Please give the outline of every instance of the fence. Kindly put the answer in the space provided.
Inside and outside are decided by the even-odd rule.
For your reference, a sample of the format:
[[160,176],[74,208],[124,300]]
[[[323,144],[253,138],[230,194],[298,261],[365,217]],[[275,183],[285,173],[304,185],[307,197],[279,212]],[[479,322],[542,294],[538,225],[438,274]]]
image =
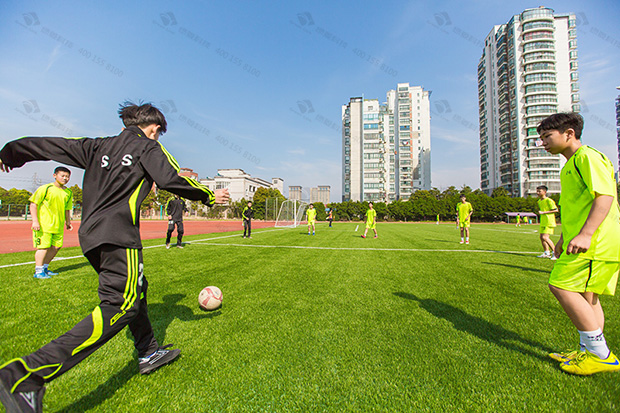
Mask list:
[[[27,220],[31,219],[29,208],[29,204],[26,205],[22,204],[2,204],[0,207],[0,220]],[[72,219],[81,219],[81,207],[74,207],[71,214]]]

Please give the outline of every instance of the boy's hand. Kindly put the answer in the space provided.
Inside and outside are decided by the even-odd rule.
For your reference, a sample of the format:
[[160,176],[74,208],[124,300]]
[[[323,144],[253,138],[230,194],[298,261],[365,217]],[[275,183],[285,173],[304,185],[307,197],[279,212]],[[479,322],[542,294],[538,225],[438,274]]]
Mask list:
[[33,220],[32,225],[32,227],[31,227],[33,231],[39,231],[40,229],[40,224],[38,222],[34,222]]
[[556,244],[555,245],[554,252],[554,256],[558,259],[563,251],[563,236],[560,236],[560,238]]
[[73,228],[73,227],[70,221],[68,221],[64,224],[66,224],[66,229],[68,230],[72,230]]
[[571,240],[567,246],[566,251],[567,255],[581,253],[586,252],[590,248],[591,242],[591,237],[583,234],[579,234]]
[[3,163],[1,159],[0,162],[0,170],[8,173],[12,168],[4,164]]
[[228,202],[230,198],[229,190],[226,188],[222,189],[219,189],[214,191],[215,197],[215,203],[218,204],[223,204]]

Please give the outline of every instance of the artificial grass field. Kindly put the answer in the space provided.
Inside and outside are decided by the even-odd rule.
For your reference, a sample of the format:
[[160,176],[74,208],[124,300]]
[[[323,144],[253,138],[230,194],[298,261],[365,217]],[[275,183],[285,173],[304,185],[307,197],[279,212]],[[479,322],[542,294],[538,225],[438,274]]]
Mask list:
[[[536,225],[472,224],[470,245],[459,245],[460,236],[454,224],[378,224],[379,239],[362,239],[363,224],[335,223],[332,229],[320,223],[315,237],[306,235],[306,228],[256,230],[252,239],[241,239],[241,232],[186,237],[186,249],[164,249],[163,240],[144,240],[145,274],[149,281],[149,313],[159,344],[172,343],[183,351],[179,359],[147,376],[140,376],[133,344],[126,329],[75,368],[49,384],[44,400],[45,411],[79,412],[340,411],[618,411],[620,407],[620,374],[604,373],[587,378],[565,374],[546,353],[577,349],[578,335],[545,284],[553,261],[536,257],[541,249]],[[0,363],[30,353],[71,328],[97,305],[97,276],[84,257],[52,262],[51,269],[61,273],[49,280],[33,280],[33,264],[0,268]],[[620,327],[618,298],[601,297],[607,320],[604,332],[611,348],[620,354]],[[196,303],[199,291],[210,284],[221,288],[225,297],[221,310],[202,312]],[[0,266],[33,261],[33,252],[0,255]],[[82,256],[79,248],[63,249],[58,256]]]

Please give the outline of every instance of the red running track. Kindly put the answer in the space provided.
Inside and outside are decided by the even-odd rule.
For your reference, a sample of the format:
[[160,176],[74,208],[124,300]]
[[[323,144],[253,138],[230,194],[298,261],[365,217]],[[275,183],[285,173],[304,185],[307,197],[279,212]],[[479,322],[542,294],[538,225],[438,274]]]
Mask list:
[[[14,252],[33,251],[31,221],[0,221],[0,254]],[[194,235],[221,232],[239,231],[243,230],[242,221],[237,221],[184,220],[184,235]],[[146,239],[165,238],[168,224],[168,220],[142,220],[140,223],[140,230],[142,239]],[[78,235],[79,221],[73,221],[73,230],[69,231],[65,229],[63,247],[72,247],[79,246]],[[274,221],[252,221],[252,229],[259,228],[274,227]],[[176,239],[176,230],[173,234],[173,238]]]

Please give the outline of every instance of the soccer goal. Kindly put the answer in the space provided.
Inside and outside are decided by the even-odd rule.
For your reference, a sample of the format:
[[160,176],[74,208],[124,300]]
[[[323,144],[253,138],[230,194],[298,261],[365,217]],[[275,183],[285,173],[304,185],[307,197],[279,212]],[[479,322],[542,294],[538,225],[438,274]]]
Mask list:
[[297,200],[286,200],[281,204],[274,227],[287,227],[294,228],[300,225],[300,224],[304,219],[306,210],[308,206],[308,203]]

